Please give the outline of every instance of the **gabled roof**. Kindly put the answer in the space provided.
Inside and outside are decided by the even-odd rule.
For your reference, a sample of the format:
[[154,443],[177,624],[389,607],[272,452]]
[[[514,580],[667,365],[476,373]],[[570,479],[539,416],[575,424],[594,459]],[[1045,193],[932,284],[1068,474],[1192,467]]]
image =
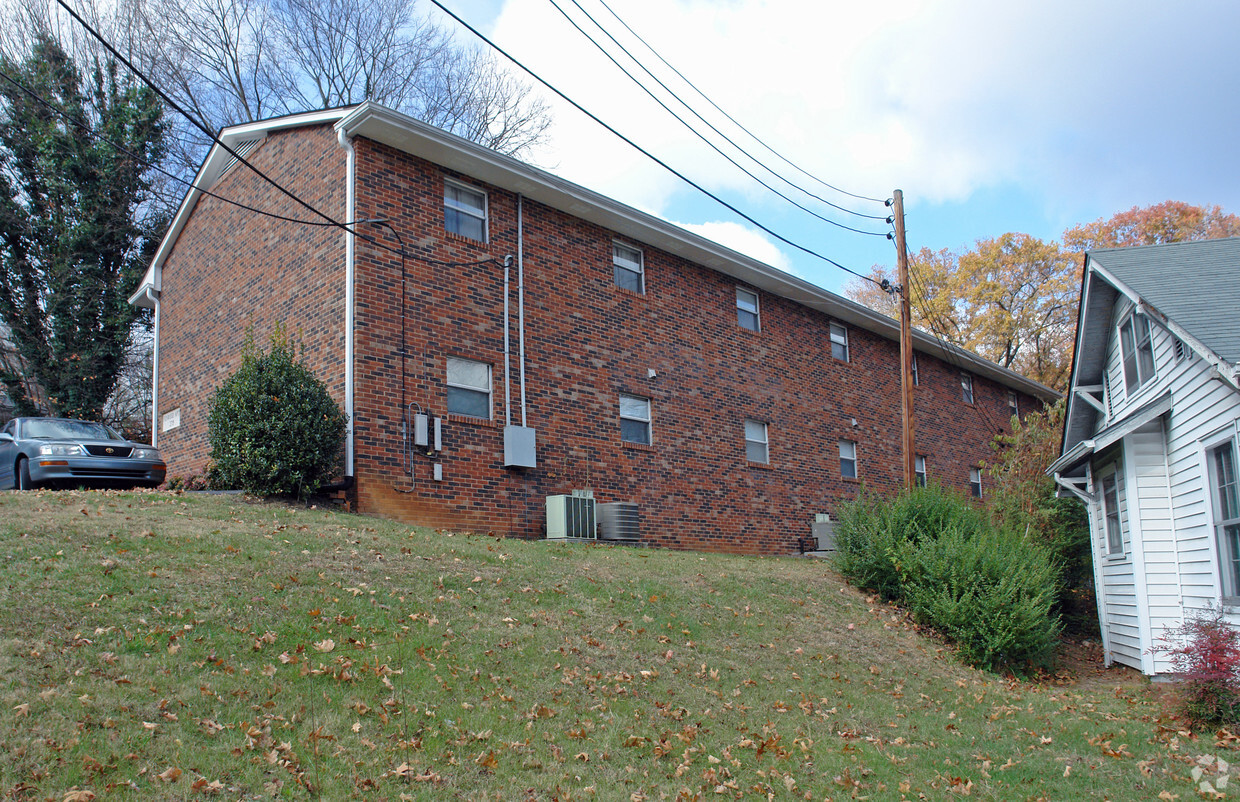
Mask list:
[[1147,302],[1192,334],[1219,357],[1232,364],[1240,363],[1240,238],[1223,239],[1092,251],[1088,257]]
[[1066,454],[1093,434],[1099,415],[1096,409],[1073,393],[1078,387],[1102,385],[1108,343],[1114,332],[1112,321],[1116,304],[1124,297],[1177,335],[1204,360],[1234,380],[1240,353],[1240,238],[1223,239],[1097,250],[1086,253],[1079,313],[1076,346],[1061,454]]
[[[236,150],[276,129],[332,123],[341,139],[360,136],[411,154],[591,222],[818,311],[896,341],[899,337],[899,324],[890,317],[646,213],[497,152],[370,101],[354,107],[291,116],[224,129],[219,137]],[[131,303],[152,306],[160,288],[160,270],[204,189],[208,190],[235,160],[217,144],[209,153]],[[925,332],[914,331],[914,348],[1014,389],[1047,401],[1059,397],[1054,390],[959,347],[943,343]]]

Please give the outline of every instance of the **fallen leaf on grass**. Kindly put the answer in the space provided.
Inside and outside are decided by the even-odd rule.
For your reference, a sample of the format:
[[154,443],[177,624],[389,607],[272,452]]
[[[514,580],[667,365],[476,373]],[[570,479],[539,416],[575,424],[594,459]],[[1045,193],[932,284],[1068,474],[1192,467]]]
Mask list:
[[326,653],[327,652],[331,652],[336,646],[335,641],[329,638],[322,641],[314,643],[314,647],[317,651]]
[[64,796],[62,802],[91,802],[96,799],[96,794],[89,790],[80,790],[72,787]]
[[166,782],[173,783],[180,779],[183,770],[175,767],[170,767],[156,776]]

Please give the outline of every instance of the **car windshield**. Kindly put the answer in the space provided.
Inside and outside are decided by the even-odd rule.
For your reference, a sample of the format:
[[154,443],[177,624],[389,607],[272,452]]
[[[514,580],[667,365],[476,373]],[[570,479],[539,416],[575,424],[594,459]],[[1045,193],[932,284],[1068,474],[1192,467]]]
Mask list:
[[26,420],[22,426],[22,436],[27,439],[69,439],[92,440],[123,440],[118,434],[103,424],[74,420]]

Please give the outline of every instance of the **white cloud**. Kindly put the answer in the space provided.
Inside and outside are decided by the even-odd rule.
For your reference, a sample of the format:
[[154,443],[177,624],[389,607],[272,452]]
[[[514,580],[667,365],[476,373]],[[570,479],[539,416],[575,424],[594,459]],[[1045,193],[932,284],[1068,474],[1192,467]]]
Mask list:
[[[834,184],[881,198],[897,185],[922,202],[963,201],[979,189],[1012,182],[1070,205],[1081,195],[1234,202],[1240,189],[1221,187],[1219,175],[1234,176],[1239,163],[1227,139],[1238,114],[1229,97],[1240,73],[1230,40],[1240,15],[1240,4],[1219,0],[1172,3],[1137,0],[1121,7],[1101,0],[1027,0],[1002,4],[970,0],[896,0],[880,5],[838,2],[772,3],[759,0],[633,0],[616,7],[628,23],[726,109],[789,156]],[[507,0],[492,30],[497,41],[577,101],[714,191],[742,191],[747,208],[764,203],[783,207],[655,107],[544,0]],[[658,213],[687,191],[680,182],[572,110],[558,108],[552,149],[539,159],[560,175]],[[657,61],[626,35],[596,0],[580,1],[653,70]],[[750,142],[751,151],[774,166],[777,159]],[[590,25],[571,4],[561,1],[585,27]]]
[[735,222],[725,221],[713,221],[699,224],[672,222],[677,226],[783,271],[797,275],[783,252],[762,234]]

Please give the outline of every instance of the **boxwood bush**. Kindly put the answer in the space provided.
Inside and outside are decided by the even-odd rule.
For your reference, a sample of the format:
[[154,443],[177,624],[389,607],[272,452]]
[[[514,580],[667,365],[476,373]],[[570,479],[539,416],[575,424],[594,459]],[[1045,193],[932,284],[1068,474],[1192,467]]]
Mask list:
[[920,623],[929,625],[955,643],[964,661],[981,668],[1022,673],[1048,662],[1062,629],[1053,608],[1059,589],[1059,571],[1048,550],[1017,532],[992,527],[983,511],[962,497],[934,486],[905,492],[886,502],[865,496],[841,508],[838,518],[836,567],[853,583],[904,605]]
[[297,356],[294,344],[278,326],[271,337],[269,350],[265,352],[254,344],[252,332],[248,334],[240,368],[219,387],[212,402],[207,426],[211,453],[210,481],[213,487],[244,490],[256,495],[306,496],[338,472],[347,419],[331,398],[325,386]]

